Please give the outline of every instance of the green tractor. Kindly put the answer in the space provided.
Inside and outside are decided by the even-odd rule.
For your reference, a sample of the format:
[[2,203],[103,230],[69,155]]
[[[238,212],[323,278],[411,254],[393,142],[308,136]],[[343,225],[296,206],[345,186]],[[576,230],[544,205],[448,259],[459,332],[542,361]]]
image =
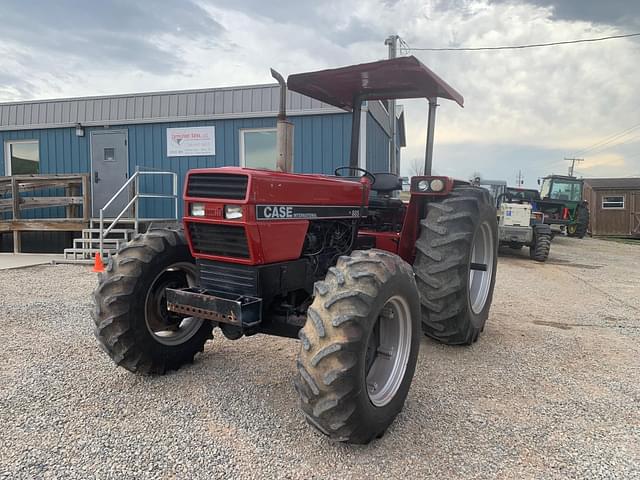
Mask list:
[[589,221],[589,212],[588,203],[582,200],[583,180],[572,176],[551,175],[542,179],[540,195],[540,200],[536,201],[538,209],[545,214],[544,222],[553,226],[558,226],[561,231],[566,230],[567,235],[571,237],[583,238],[587,232]]

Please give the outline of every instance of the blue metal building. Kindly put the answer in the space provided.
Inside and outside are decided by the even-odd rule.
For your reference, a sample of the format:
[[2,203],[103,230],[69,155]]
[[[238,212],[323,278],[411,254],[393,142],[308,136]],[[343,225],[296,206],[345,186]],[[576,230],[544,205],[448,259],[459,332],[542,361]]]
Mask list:
[[[269,167],[272,160],[275,166],[275,131],[279,97],[278,85],[251,86],[38,101],[0,103],[0,175],[37,174],[92,173],[92,216],[96,217],[100,208],[137,169],[163,170],[177,173],[181,183],[188,169],[232,165]],[[349,164],[351,117],[347,112],[293,92],[288,92],[288,115],[294,126],[294,143],[293,163],[295,172],[332,174],[334,168]],[[384,104],[376,100],[363,107],[361,126],[360,165],[372,171],[389,171],[389,115]],[[211,146],[173,154],[167,143],[175,132],[202,132],[212,135]],[[146,218],[167,218],[173,215],[173,204],[167,200],[141,202],[140,215]],[[62,209],[43,209],[28,212],[34,218],[54,218],[63,214]],[[143,187],[153,191],[170,190],[169,180],[158,177]],[[404,131],[403,124],[395,131]]]

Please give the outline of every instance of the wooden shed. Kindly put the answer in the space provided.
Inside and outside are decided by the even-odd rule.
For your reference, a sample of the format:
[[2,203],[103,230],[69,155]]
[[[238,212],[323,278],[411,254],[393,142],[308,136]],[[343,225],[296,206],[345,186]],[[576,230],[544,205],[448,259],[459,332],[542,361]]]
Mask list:
[[584,178],[583,198],[589,203],[590,213],[590,233],[595,236],[609,236],[640,237],[640,177],[631,177],[627,178]]

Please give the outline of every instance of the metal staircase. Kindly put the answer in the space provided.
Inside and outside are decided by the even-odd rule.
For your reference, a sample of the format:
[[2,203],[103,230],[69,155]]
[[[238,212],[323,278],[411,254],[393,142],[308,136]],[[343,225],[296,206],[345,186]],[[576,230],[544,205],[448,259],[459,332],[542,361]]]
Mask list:
[[[81,237],[73,239],[73,247],[64,249],[64,260],[76,263],[92,263],[96,252],[100,250],[100,236],[99,219],[90,219],[90,227],[82,230]],[[131,240],[136,233],[134,226],[133,221],[128,222],[129,219],[121,219],[118,223],[120,228],[113,228],[106,237],[103,237],[103,259],[107,258],[117,251],[121,246]],[[110,226],[111,222],[107,220],[107,225]]]
[[[145,231],[151,223],[177,222],[178,212],[177,176],[174,172],[146,170],[137,170],[100,210],[100,218],[91,218],[89,228],[83,229],[81,237],[73,239],[73,247],[64,249],[64,262],[73,263],[92,263],[96,253],[100,252],[102,259],[107,259],[112,255],[123,245],[129,241],[138,233]],[[170,218],[140,218],[139,213],[139,202],[140,198],[165,199],[173,199],[174,211],[174,216]],[[151,175],[167,175],[172,177],[172,194],[156,193],[141,193],[140,188],[140,177]],[[123,192],[127,192],[130,198],[127,204],[115,218],[105,218],[104,212]]]

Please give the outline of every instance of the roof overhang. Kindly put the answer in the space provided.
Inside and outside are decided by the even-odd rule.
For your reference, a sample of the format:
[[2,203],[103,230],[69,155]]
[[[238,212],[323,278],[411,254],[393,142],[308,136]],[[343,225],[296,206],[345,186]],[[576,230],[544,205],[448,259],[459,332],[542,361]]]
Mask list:
[[464,102],[463,96],[413,56],[408,56],[332,69],[289,75],[286,86],[291,90],[346,110],[352,110],[356,99],[365,100],[384,100],[437,97],[452,100],[462,106]]

